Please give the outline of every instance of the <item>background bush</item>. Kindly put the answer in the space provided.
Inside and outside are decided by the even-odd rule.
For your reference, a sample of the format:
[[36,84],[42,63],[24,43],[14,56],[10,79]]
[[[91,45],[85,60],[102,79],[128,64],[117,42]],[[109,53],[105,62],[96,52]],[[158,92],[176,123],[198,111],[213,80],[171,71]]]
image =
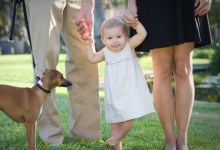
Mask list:
[[202,58],[211,59],[213,56],[215,52],[214,48],[210,47],[206,47],[206,48],[195,49],[193,53],[193,58]]
[[220,46],[216,46],[214,53],[214,54],[211,60],[211,65],[210,63],[211,67],[211,74],[214,75],[218,75],[216,74],[220,73]]

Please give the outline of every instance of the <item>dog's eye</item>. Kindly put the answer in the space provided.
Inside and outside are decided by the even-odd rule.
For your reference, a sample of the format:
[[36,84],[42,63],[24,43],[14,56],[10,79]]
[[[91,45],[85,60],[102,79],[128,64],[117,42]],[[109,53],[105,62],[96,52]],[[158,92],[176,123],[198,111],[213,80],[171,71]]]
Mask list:
[[63,74],[60,74],[60,77],[63,78]]

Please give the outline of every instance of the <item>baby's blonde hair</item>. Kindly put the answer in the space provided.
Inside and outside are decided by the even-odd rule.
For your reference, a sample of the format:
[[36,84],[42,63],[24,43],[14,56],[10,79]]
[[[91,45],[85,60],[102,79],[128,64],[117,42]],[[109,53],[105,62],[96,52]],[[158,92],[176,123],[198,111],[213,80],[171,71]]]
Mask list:
[[111,18],[103,22],[102,26],[101,24],[101,30],[100,28],[101,33],[101,37],[103,38],[104,32],[105,29],[109,29],[115,27],[122,27],[123,32],[128,38],[129,32],[128,28],[126,24],[122,19],[117,17],[112,17],[114,18]]

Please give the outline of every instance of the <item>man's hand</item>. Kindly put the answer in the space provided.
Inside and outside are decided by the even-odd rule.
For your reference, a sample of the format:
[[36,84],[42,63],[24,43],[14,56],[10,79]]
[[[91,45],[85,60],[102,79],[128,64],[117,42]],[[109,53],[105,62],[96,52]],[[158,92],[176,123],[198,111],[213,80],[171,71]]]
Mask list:
[[85,40],[86,40],[86,36],[89,35],[89,36],[93,36],[93,18],[94,18],[92,13],[89,13],[85,11],[81,10],[78,16],[75,21],[75,23],[77,26],[77,30],[81,36],[82,39]]
[[75,23],[77,26],[77,30],[81,36],[81,39],[86,40],[87,36],[88,35],[93,37],[93,31],[94,17],[93,13],[94,9],[94,0],[81,0],[81,10],[78,16],[75,21]]

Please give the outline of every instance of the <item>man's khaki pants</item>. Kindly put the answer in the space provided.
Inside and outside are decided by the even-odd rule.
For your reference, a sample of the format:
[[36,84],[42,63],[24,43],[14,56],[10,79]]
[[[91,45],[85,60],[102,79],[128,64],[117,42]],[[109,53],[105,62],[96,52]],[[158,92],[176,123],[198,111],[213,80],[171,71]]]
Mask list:
[[[100,114],[98,78],[98,69],[97,64],[91,64],[87,61],[84,43],[81,39],[74,22],[80,10],[80,3],[75,0],[26,0],[26,6],[29,13],[29,22],[31,33],[33,52],[39,75],[40,75],[44,72],[46,68],[55,70],[59,60],[60,42],[60,35],[62,32],[62,36],[68,49],[65,65],[66,69],[66,78],[73,83],[73,87],[68,88],[69,100],[69,133],[70,137],[89,139],[100,139],[101,134],[100,123]],[[59,144],[63,142],[64,137],[64,133],[59,114],[55,102],[55,92],[54,89],[48,97],[44,105],[42,114],[38,121],[38,131],[42,140],[50,143]]]

